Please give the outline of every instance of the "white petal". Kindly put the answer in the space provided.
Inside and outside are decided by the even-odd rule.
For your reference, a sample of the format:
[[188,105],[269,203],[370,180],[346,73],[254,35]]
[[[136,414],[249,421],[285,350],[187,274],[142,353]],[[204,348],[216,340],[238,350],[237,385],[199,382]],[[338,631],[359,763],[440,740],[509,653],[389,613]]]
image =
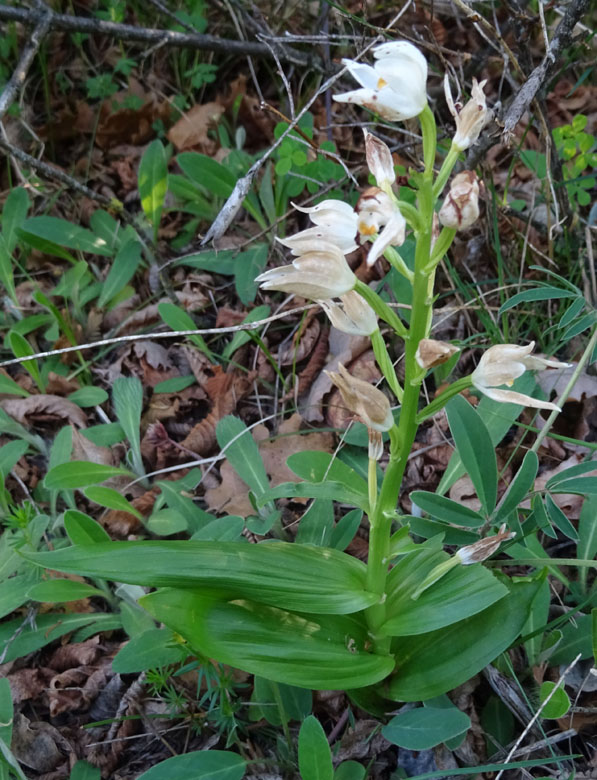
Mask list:
[[372,266],[376,261],[385,251],[390,246],[401,246],[405,239],[405,221],[400,213],[400,219],[396,218],[390,220],[381,232],[373,244],[369,252],[367,259],[367,266]]
[[361,86],[370,89],[377,89],[377,86],[379,77],[374,68],[369,65],[348,59],[343,59],[342,62],[346,67],[348,71]]
[[552,403],[539,400],[518,392],[507,390],[502,390],[475,385],[475,387],[491,399],[499,402],[519,404],[525,406],[534,408],[561,411],[561,408]]
[[428,65],[425,57],[417,47],[406,41],[396,41],[383,44],[374,49],[374,57],[378,60],[389,58],[400,59],[415,65],[424,73],[426,79]]

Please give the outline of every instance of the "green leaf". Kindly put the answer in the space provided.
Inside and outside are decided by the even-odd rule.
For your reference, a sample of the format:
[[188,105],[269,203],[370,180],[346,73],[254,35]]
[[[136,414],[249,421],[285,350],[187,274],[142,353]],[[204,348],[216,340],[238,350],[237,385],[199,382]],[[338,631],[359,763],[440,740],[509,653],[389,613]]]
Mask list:
[[539,464],[537,455],[533,451],[529,450],[525,455],[523,461],[514,478],[510,484],[495,514],[496,523],[506,519],[511,513],[517,509],[519,505],[526,497],[528,493],[532,488],[537,474]]
[[574,494],[583,495],[589,494],[593,495],[597,495],[597,476],[587,476],[585,477],[577,477],[558,482],[555,486],[551,488],[551,493],[562,493],[566,494],[570,493]]
[[224,516],[219,518],[215,518],[193,534],[192,539],[210,541],[239,541],[241,537],[245,522],[242,517],[234,516]]
[[156,138],[146,149],[140,162],[138,174],[138,185],[142,208],[154,231],[154,243],[157,239],[157,235],[168,184],[168,174],[166,157],[164,147],[160,140]]
[[216,435],[219,446],[224,451],[228,460],[240,477],[255,494],[259,499],[269,488],[269,480],[257,444],[251,435],[247,427],[239,418],[229,415],[218,421],[216,428]]
[[470,718],[455,707],[446,708],[426,707],[417,708],[397,714],[389,723],[382,728],[382,733],[385,738],[394,744],[410,750],[427,750],[467,731],[471,726]]
[[[576,529],[566,515],[549,494],[545,495],[545,506],[548,515],[551,521],[562,533],[573,541],[578,542],[578,534]],[[559,492],[571,493],[575,491],[566,491],[560,490]],[[577,481],[582,481],[582,479],[578,479]]]
[[26,453],[29,448],[28,442],[18,439],[4,443],[0,449],[0,476],[6,478],[22,456]]
[[28,589],[27,595],[29,599],[43,603],[57,603],[73,601],[93,596],[101,596],[105,598],[105,594],[101,591],[87,584],[64,579],[53,579],[39,582]]
[[196,377],[193,375],[185,375],[187,376],[174,377],[160,382],[154,386],[153,391],[154,394],[165,393],[174,393],[179,392],[196,383]]
[[[16,358],[29,357],[35,353],[28,341],[21,334],[14,330],[10,330],[7,337],[10,348]],[[37,360],[29,360],[22,363],[22,367],[28,372],[42,393],[45,392],[45,383],[42,378]]]
[[137,673],[148,670],[177,663],[182,661],[186,652],[183,646],[175,642],[172,630],[151,628],[132,638],[121,648],[112,661],[112,670],[118,674],[126,674]]
[[136,377],[126,377],[120,376],[113,382],[112,393],[113,407],[119,422],[124,431],[131,446],[131,452],[133,465],[138,475],[145,474],[140,446],[140,428],[143,403],[143,390],[140,380]]
[[368,493],[367,481],[360,476],[355,470],[331,454],[319,451],[305,451],[292,454],[287,460],[287,465],[298,477],[309,482],[321,482],[329,480],[344,484],[350,490],[360,492],[366,500]]
[[412,594],[434,568],[450,558],[449,554],[437,549],[433,542],[420,545],[418,550],[407,554],[394,566],[389,575],[386,588],[387,596],[387,620],[381,629],[394,637],[426,633],[460,621],[483,610],[508,595],[508,588],[496,579],[491,572],[480,564],[461,566],[452,569],[434,584],[425,590],[416,601],[412,599]]
[[[506,434],[523,409],[522,405],[496,402],[484,396],[477,407],[477,412],[481,417],[489,431],[492,443],[495,448]],[[465,470],[459,455],[456,451],[452,457],[436,491],[439,494],[445,494],[458,478],[464,474]],[[527,372],[517,379],[512,389],[525,394],[532,394],[537,385],[531,372]]]
[[491,513],[495,506],[497,498],[497,464],[495,450],[489,433],[482,419],[469,402],[461,396],[456,396],[450,400],[446,406],[446,411],[451,431],[455,441],[456,449],[467,472],[474,486],[485,512]]
[[360,526],[362,520],[363,514],[362,510],[355,509],[350,511],[339,520],[331,533],[330,546],[340,551],[344,551],[354,538]]
[[485,732],[491,739],[487,740],[488,746],[488,755],[493,755],[496,751],[496,747],[504,747],[513,739],[515,726],[514,716],[508,708],[498,696],[491,695],[483,709],[481,715],[481,724]]
[[122,494],[112,488],[100,486],[90,486],[84,490],[85,496],[101,506],[114,510],[128,512],[141,520],[143,516]]
[[[528,661],[530,668],[540,664],[539,658],[542,649],[544,636],[543,630],[548,620],[548,616],[551,598],[550,585],[546,579],[541,585],[536,597],[532,603],[528,619],[523,627],[521,632],[524,636],[530,634],[536,634],[523,643],[527,656]],[[535,632],[541,629],[540,633]]]
[[168,536],[174,534],[180,533],[188,529],[188,523],[184,515],[177,510],[170,507],[158,510],[153,512],[146,522],[146,526],[149,531],[160,536]]
[[25,574],[20,574],[3,581],[0,590],[0,619],[10,614],[28,600],[27,589],[35,580],[30,573]]
[[298,744],[298,759],[299,769],[302,780],[333,780],[333,770],[331,750],[323,728],[315,716],[309,715],[303,722],[299,731]]
[[48,241],[60,247],[64,247],[75,250],[105,256],[112,256],[112,251],[105,241],[88,230],[61,218],[49,216],[35,216],[27,219],[19,230],[19,236],[27,241],[31,237],[37,237],[43,240]]
[[[178,331],[182,331],[197,330],[197,325],[189,314],[180,307],[168,302],[158,303],[158,312],[163,321],[173,330]],[[202,351],[212,362],[217,362],[215,357],[200,334],[191,334],[185,337]]]
[[334,773],[334,780],[365,780],[366,774],[367,774],[366,769],[363,765],[355,761],[349,760],[341,763],[336,769]]
[[70,774],[69,780],[100,780],[101,776],[101,770],[98,768],[93,766],[84,760],[80,760],[75,763]]
[[422,491],[414,491],[409,495],[415,505],[430,515],[446,523],[474,528],[478,528],[485,522],[485,518],[477,512],[451,499],[430,492]]
[[330,546],[330,539],[334,524],[334,513],[332,501],[327,500],[315,500],[303,515],[300,520],[295,542],[302,544],[310,544],[322,547]]
[[5,676],[0,679],[0,739],[4,741],[7,745],[11,744],[14,713],[11,692],[10,683]]
[[[240,330],[235,332],[230,342],[225,348],[222,353],[222,357],[226,358],[230,358],[234,352],[246,343],[251,340],[251,333],[246,330]],[[270,306],[263,305],[257,307],[247,314],[241,324],[246,324],[264,319],[268,317],[271,311]]]
[[335,500],[358,507],[366,513],[369,508],[368,499],[360,493],[355,492],[342,483],[330,480],[320,483],[301,482],[297,483],[291,482],[283,483],[268,491],[261,497],[260,504],[280,498],[315,498]]
[[11,189],[4,203],[2,214],[2,233],[8,253],[12,253],[17,245],[18,239],[18,235],[17,230],[22,227],[31,204],[28,194],[25,188],[19,186]]
[[500,654],[517,638],[527,618],[531,603],[541,583],[535,582],[521,582],[511,585],[510,595],[501,599],[484,611],[444,628],[415,636],[401,637],[396,640],[396,658],[397,672],[390,681],[388,693],[396,701],[419,701],[437,696],[456,687],[472,677]]
[[360,561],[339,551],[274,541],[253,545],[239,542],[159,541],[148,541],[87,544],[49,552],[31,553],[22,551],[24,557],[45,568],[134,584],[183,588],[199,588],[206,592],[224,593],[231,598],[248,598],[270,605],[284,604],[288,609],[325,614],[342,614],[359,611],[376,602],[378,596],[365,590],[366,568]]
[[365,623],[357,616],[326,615],[319,617],[305,613],[300,615],[248,601],[225,602],[212,601],[197,592],[163,589],[141,598],[140,602],[154,617],[182,635],[204,655],[243,670],[275,681],[306,688],[340,690],[373,684],[387,676],[393,668],[393,659],[388,656],[373,655],[365,651],[369,636]]
[[546,489],[550,490],[558,485],[562,482],[568,481],[569,479],[578,477],[590,472],[597,470],[597,461],[584,461],[586,462],[579,463],[560,472],[549,479],[545,485]]
[[10,377],[0,373],[0,393],[6,394],[17,395],[23,397],[28,397],[30,394]]
[[67,399],[83,408],[100,405],[109,399],[109,395],[103,388],[91,386],[83,387],[69,394]]
[[562,638],[554,652],[550,657],[550,665],[556,666],[562,664],[570,664],[580,652],[582,660],[592,657],[592,620],[591,615],[583,614],[575,614],[565,625],[560,627]]
[[0,627],[0,654],[6,663],[36,651],[58,638],[80,627],[97,621],[98,616],[91,613],[82,615],[78,614],[60,615],[52,614],[40,615],[36,617],[34,626],[24,621],[23,617],[3,623]]
[[[578,524],[578,531],[577,554],[578,558],[589,560],[594,559],[597,555],[597,497],[591,496],[584,501],[580,514]],[[586,589],[587,573],[587,567],[581,567],[579,573],[579,577],[584,591]]]
[[312,705],[312,692],[307,689],[275,683],[255,675],[253,694],[251,698],[251,707],[249,711],[250,719],[254,722],[263,718],[272,725],[278,726],[282,725],[282,717],[278,705],[278,701],[281,703],[286,721],[294,720],[301,721],[311,713]]
[[550,699],[541,711],[541,717],[548,719],[557,719],[562,717],[569,711],[571,704],[570,700],[564,689],[560,686],[556,687],[556,683],[550,681],[546,681],[540,686],[539,695],[541,704],[545,701],[550,694],[552,694]]
[[236,292],[242,303],[246,306],[254,302],[259,284],[254,280],[263,270],[267,264],[269,247],[267,243],[259,243],[250,249],[240,253],[236,260],[235,269],[235,286]]
[[138,777],[138,780],[241,780],[245,773],[246,761],[236,753],[209,749],[188,753],[171,758],[159,763]]
[[134,276],[141,261],[142,246],[139,241],[132,239],[119,248],[106,278],[102,285],[101,292],[97,304],[99,308],[102,308],[116,296]]
[[51,469],[47,474],[44,480],[44,486],[51,490],[62,490],[83,488],[95,484],[101,483],[113,477],[122,476],[133,477],[132,473],[126,469],[83,461],[73,461],[61,464]]
[[110,537],[101,525],[87,515],[77,510],[67,510],[64,515],[64,526],[67,534],[72,543],[78,545],[100,542],[110,542]]
[[551,300],[563,298],[574,298],[578,297],[578,292],[549,286],[543,286],[521,292],[508,299],[499,309],[498,316],[500,316],[507,311],[521,303],[533,302],[543,300]]
[[219,197],[227,198],[232,192],[236,183],[236,177],[230,170],[220,163],[205,155],[191,152],[178,154],[177,159],[178,164],[185,174],[204,189]]

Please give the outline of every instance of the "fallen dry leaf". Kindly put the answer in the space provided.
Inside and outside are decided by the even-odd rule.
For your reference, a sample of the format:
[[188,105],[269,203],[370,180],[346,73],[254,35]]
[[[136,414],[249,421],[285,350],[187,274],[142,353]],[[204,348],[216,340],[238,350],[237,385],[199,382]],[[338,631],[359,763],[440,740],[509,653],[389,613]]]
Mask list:
[[195,105],[178,120],[170,129],[168,133],[168,139],[176,148],[180,152],[191,149],[212,156],[216,150],[217,143],[208,137],[208,131],[217,124],[222,114],[225,110],[224,106],[217,102],[209,102],[201,105]]
[[71,460],[86,461],[103,465],[113,466],[117,465],[116,460],[111,449],[107,447],[97,445],[88,439],[85,435],[81,433],[73,426],[71,426],[72,432],[72,446],[73,444]]
[[81,408],[72,402],[59,396],[48,394],[38,394],[24,398],[0,400],[0,406],[8,414],[20,423],[28,427],[42,423],[54,423],[62,421],[73,423],[80,427],[86,427],[87,423],[86,415]]
[[[287,458],[296,452],[317,450],[316,451],[332,452],[334,444],[333,434],[327,432],[312,431],[308,433],[300,432],[302,420],[299,414],[293,414],[290,418],[282,423],[275,438],[270,438],[270,433],[265,425],[258,425],[250,431],[258,445],[271,488],[288,481],[295,482],[301,481],[286,465]],[[209,508],[215,511],[247,517],[255,513],[248,497],[248,487],[238,476],[226,459],[221,466],[221,485],[206,491],[205,498]]]

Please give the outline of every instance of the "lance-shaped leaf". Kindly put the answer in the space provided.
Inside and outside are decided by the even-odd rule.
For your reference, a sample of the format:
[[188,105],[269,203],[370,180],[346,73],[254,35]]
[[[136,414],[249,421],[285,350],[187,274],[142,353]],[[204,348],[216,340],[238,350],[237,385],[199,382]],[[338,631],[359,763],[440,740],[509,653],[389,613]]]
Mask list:
[[298,614],[248,601],[227,602],[211,600],[192,590],[163,589],[141,598],[140,602],[155,618],[186,638],[190,644],[204,655],[243,670],[275,681],[306,688],[336,690],[366,686],[382,680],[393,670],[394,662],[390,656],[374,655],[365,650],[368,640],[366,625],[359,616],[354,616]]
[[492,573],[480,564],[465,566],[459,565],[446,573],[433,585],[428,588],[414,601],[411,597],[416,589],[434,568],[450,558],[447,554],[426,543],[418,550],[403,557],[389,574],[387,588],[387,620],[382,629],[392,636],[403,636],[421,634],[458,622],[487,608],[492,604],[508,595],[508,588],[496,579]]
[[52,552],[26,554],[27,558],[41,566],[55,570],[134,584],[159,587],[196,588],[232,599],[249,598],[265,604],[282,605],[293,610],[326,614],[346,614],[358,611],[374,604],[378,596],[365,590],[365,566],[358,560],[337,550],[280,542],[271,542],[254,545],[237,542],[166,541],[142,541],[138,542],[116,542],[79,545]]
[[527,619],[531,603],[541,585],[541,581],[514,583],[510,589],[510,595],[500,600],[484,611],[439,630],[395,640],[397,673],[390,682],[388,694],[392,699],[400,701],[421,701],[437,696],[454,688],[469,679],[497,657],[517,638]]

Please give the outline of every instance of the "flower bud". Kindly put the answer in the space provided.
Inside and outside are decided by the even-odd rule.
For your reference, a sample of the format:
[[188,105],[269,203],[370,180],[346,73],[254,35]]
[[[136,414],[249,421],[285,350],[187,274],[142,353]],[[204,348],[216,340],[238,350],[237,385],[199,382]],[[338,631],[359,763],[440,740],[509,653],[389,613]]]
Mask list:
[[339,373],[325,372],[333,383],[339,390],[346,405],[351,411],[360,417],[367,427],[380,432],[387,432],[395,425],[389,402],[384,393],[368,382],[353,377],[342,364],[338,364]]
[[514,537],[516,533],[506,531],[506,524],[503,524],[496,535],[482,539],[468,546],[463,547],[454,554],[464,566],[484,561],[497,551],[501,543]]
[[371,307],[360,294],[353,290],[340,297],[342,306],[331,300],[323,300],[319,302],[334,327],[343,332],[354,335],[370,336],[378,327],[377,316]]
[[366,158],[369,170],[376,180],[377,186],[383,189],[389,188],[395,181],[395,174],[392,156],[389,148],[383,141],[364,129]]
[[455,353],[459,351],[458,347],[446,342],[429,339],[422,339],[419,343],[415,357],[418,365],[422,368],[426,370],[437,366],[448,361]]
[[479,183],[475,171],[463,171],[455,176],[451,183],[450,190],[439,212],[439,221],[446,227],[458,230],[468,228],[475,222],[479,215]]
[[476,142],[484,126],[488,120],[490,112],[487,108],[485,95],[483,91],[486,81],[479,83],[473,77],[472,96],[464,107],[459,103],[455,104],[451,92],[447,73],[444,80],[444,87],[447,104],[456,124],[456,133],[452,141],[453,145],[460,151],[466,150]]

